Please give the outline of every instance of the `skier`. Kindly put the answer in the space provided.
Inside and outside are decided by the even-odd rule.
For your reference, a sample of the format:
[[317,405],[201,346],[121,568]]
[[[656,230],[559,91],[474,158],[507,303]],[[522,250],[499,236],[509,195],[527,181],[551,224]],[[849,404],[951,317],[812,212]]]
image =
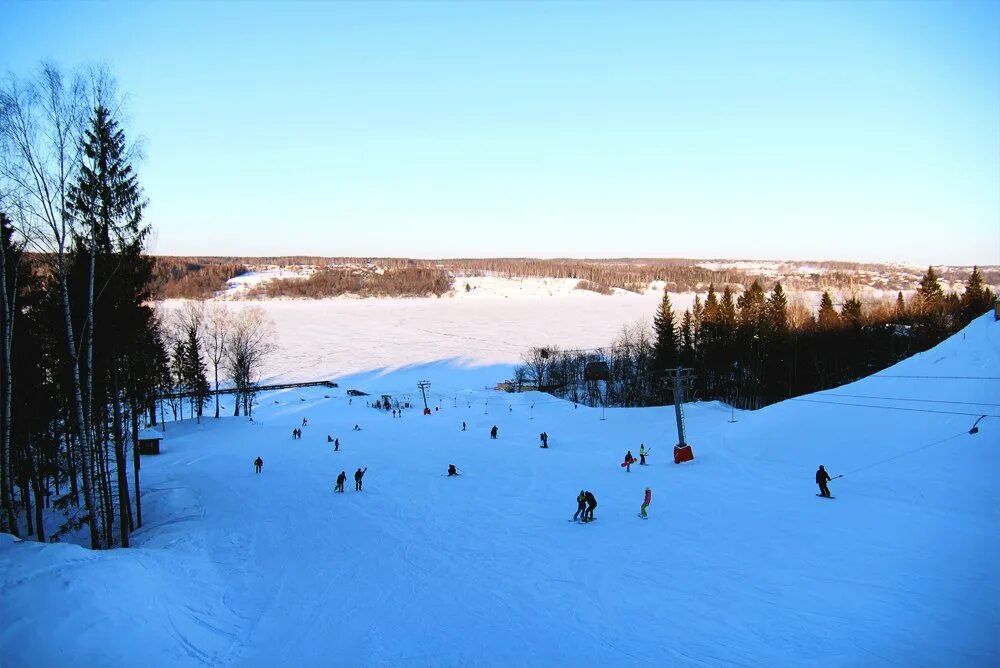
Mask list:
[[394,408],[392,412],[393,418],[396,418],[396,411]]
[[304,417],[302,421],[302,426],[307,426],[308,424],[307,418]]
[[339,451],[339,437],[334,440],[335,449],[335,453],[337,451]]
[[345,472],[341,470],[341,472],[337,478],[335,492],[344,492],[344,484],[347,477]]
[[577,520],[579,516],[580,518],[585,517],[586,509],[586,492],[583,490],[581,490],[577,497],[578,507],[576,512],[573,517],[573,520]]
[[456,467],[453,463],[448,466],[448,476],[457,476],[458,474]]
[[263,462],[262,458],[258,457],[257,457],[254,463],[255,469],[258,474],[262,471]]
[[491,429],[490,433],[491,437],[491,439],[497,439],[498,428],[495,424]]
[[353,429],[353,431],[361,431],[361,428],[356,424]]
[[820,488],[820,492],[819,496],[827,497],[831,497],[831,494],[826,483],[831,480],[831,478],[826,470],[825,470],[823,465],[820,465],[816,473],[815,478],[816,482]]
[[364,469],[358,468],[354,475],[355,480],[356,484],[356,491],[362,491],[362,479],[364,474],[367,470],[367,468]]
[[585,491],[585,501],[587,505],[583,520],[584,522],[593,521],[594,519],[594,510],[597,506],[596,497],[589,491]]
[[647,509],[650,504],[651,500],[651,488],[647,486],[645,489],[645,494],[643,503],[640,510],[640,515],[643,519],[647,519]]
[[545,448],[548,448],[548,436],[547,432],[542,432],[543,442]]
[[641,444],[639,453],[640,455],[640,465],[646,465],[645,459],[646,453],[644,446],[644,444]]
[[630,468],[631,464],[635,462],[635,460],[631,453],[630,449],[626,454],[624,462],[624,466],[627,472],[630,472]]
[[462,431],[466,431],[467,430],[467,426],[465,421],[463,421],[462,424]]
[[295,428],[293,428],[293,430],[292,434],[293,440],[297,438],[298,434],[298,430]]

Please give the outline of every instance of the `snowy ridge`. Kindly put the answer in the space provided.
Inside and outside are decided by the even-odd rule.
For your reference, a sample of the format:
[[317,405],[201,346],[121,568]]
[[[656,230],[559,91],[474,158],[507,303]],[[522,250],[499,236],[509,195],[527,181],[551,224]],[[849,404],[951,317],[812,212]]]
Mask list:
[[[481,390],[509,369],[445,362],[339,377],[340,389],[275,392],[262,397],[253,424],[234,418],[168,425],[161,456],[143,458],[145,527],[136,535],[137,548],[96,554],[75,546],[0,542],[0,653],[7,665],[114,665],[189,666],[641,666],[990,666],[1000,651],[1000,531],[1000,493],[994,480],[1000,460],[1000,325],[986,315],[933,349],[850,385],[734,416],[717,402],[687,406],[687,422],[696,460],[680,466],[670,463],[674,424],[670,408],[626,409],[587,409],[537,393],[513,395]],[[410,409],[400,420],[344,395],[351,387],[420,401],[415,381],[431,380],[431,417]],[[599,503],[592,526],[569,522],[580,488],[593,490]],[[816,499],[812,476],[820,462],[834,475],[834,501]],[[619,468],[626,448],[636,454],[640,443],[652,448],[648,467]],[[646,484],[654,490],[648,522],[636,518]],[[348,473],[347,493],[332,494],[333,480],[342,469]],[[363,492],[353,492],[351,473],[367,466]],[[550,433],[550,450],[537,448],[541,430]],[[456,480],[443,475],[450,462],[463,472]],[[326,434],[340,437],[342,451],[333,453]],[[264,473],[255,475],[251,462],[260,454]],[[289,436],[308,417],[301,441]],[[495,423],[501,436],[491,441],[486,432]],[[967,432],[981,413],[980,434]]]

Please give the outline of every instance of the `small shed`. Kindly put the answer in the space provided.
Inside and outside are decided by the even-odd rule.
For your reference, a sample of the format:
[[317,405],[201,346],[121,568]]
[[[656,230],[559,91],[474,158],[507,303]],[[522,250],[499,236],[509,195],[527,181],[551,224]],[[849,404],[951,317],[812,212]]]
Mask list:
[[139,453],[142,455],[156,455],[160,454],[160,443],[163,439],[163,434],[153,429],[148,428],[140,431],[138,441]]

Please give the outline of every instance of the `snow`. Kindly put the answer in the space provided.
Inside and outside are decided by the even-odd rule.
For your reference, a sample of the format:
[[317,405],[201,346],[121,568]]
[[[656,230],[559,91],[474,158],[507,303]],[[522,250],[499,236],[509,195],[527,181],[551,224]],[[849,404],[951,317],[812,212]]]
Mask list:
[[[256,425],[238,417],[168,424],[162,455],[143,457],[143,526],[130,549],[95,554],[74,545],[0,541],[0,661],[6,665],[142,665],[157,666],[560,666],[991,666],[1000,650],[1000,493],[994,479],[1000,460],[1000,324],[985,316],[933,349],[852,385],[736,415],[714,401],[685,407],[695,461],[675,466],[669,456],[676,437],[671,408],[590,410],[537,393],[513,395],[481,389],[510,374],[509,366],[477,366],[449,360],[340,377],[341,386],[267,393],[255,412]],[[415,382],[431,380],[431,417],[410,409],[400,420],[346,396],[348,387],[420,400]],[[599,501],[594,524],[569,523],[580,488],[592,490]],[[834,501],[815,498],[814,471],[820,462],[833,474]],[[619,468],[625,449],[636,453],[641,442],[652,448],[649,467]],[[646,484],[653,489],[648,522],[636,518]],[[352,471],[367,466],[363,492],[352,491]],[[348,473],[347,493],[331,492],[339,471]],[[538,449],[540,431],[550,433],[550,450]],[[340,437],[341,452],[333,452],[326,434]],[[450,462],[463,472],[457,479],[444,476]],[[289,434],[307,416],[301,441]],[[266,463],[258,476],[251,463],[258,454]],[[980,434],[967,432],[981,413]],[[487,437],[495,423],[500,439]]]
[[[267,381],[284,382],[317,380],[373,369],[393,369],[431,361],[452,360],[461,365],[515,364],[530,347],[557,344],[564,348],[593,348],[607,346],[623,327],[644,319],[650,323],[663,294],[622,292],[608,296],[575,288],[575,279],[511,279],[496,277],[456,278],[456,292],[451,296],[424,298],[361,299],[346,297],[317,300],[274,300],[225,302],[232,309],[259,307],[275,323],[277,352],[265,362],[264,376]],[[681,313],[693,303],[694,293],[672,295],[675,311]],[[160,303],[167,310],[179,307],[181,300],[170,300]],[[467,292],[463,288],[467,281],[473,289]]]

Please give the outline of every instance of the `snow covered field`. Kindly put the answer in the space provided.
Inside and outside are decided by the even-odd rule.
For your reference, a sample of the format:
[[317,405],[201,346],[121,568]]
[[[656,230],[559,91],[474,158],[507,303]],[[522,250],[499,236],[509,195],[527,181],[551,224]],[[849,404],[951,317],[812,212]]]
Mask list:
[[[696,460],[677,467],[669,457],[676,436],[670,408],[607,410],[580,408],[541,394],[508,395],[480,389],[509,373],[509,368],[441,362],[344,378],[338,388],[262,394],[254,425],[240,417],[169,424],[161,456],[143,457],[145,527],[135,535],[136,548],[97,554],[73,545],[0,542],[0,661],[3,666],[606,666],[992,666],[1000,652],[1000,493],[995,480],[1000,461],[1000,418],[989,417],[969,436],[976,415],[1000,415],[1000,324],[987,315],[941,345],[868,379],[731,418],[729,410],[715,402],[688,406],[686,418]],[[347,387],[414,397],[417,379],[432,380],[433,416],[410,410],[400,420],[344,396]],[[594,491],[599,503],[593,524],[570,522],[581,487]],[[843,477],[830,484],[836,500],[816,499],[812,475],[819,463]],[[641,442],[652,448],[649,467],[619,468],[626,448],[636,453]],[[352,326],[344,322],[300,322],[306,336]],[[654,494],[648,522],[636,517],[646,484]],[[394,329],[418,329],[420,315],[403,312]],[[367,466],[363,492],[353,492],[351,473]],[[348,473],[347,493],[331,492],[339,471]],[[446,340],[457,325],[426,325]],[[550,433],[550,450],[537,448],[542,430]],[[444,477],[449,462],[463,471],[459,478]],[[333,452],[326,435],[340,437],[341,452]],[[308,417],[301,441],[289,436]],[[264,472],[255,475],[251,461],[260,455]],[[489,440],[487,430],[499,426],[499,440]]]
[[[392,369],[436,360],[452,360],[459,364],[516,364],[530,347],[556,344],[564,348],[595,348],[609,345],[623,327],[643,320],[649,325],[662,298],[662,284],[655,284],[643,295],[616,289],[612,296],[576,289],[576,279],[475,277],[456,279],[454,294],[438,298],[362,299],[347,297],[319,300],[279,300],[239,301],[240,286],[257,285],[276,274],[267,272],[238,277],[223,300],[230,308],[260,307],[276,325],[277,352],[265,362],[264,381],[304,381],[328,378],[375,369]],[[671,293],[671,300],[678,319],[694,302],[695,294]],[[790,300],[800,299],[811,308],[818,308],[821,292],[790,293]],[[896,296],[869,289],[863,295],[876,298]],[[172,300],[161,303],[164,309],[178,308],[182,301]],[[511,368],[499,375],[510,377]],[[465,282],[473,289],[466,293]]]

